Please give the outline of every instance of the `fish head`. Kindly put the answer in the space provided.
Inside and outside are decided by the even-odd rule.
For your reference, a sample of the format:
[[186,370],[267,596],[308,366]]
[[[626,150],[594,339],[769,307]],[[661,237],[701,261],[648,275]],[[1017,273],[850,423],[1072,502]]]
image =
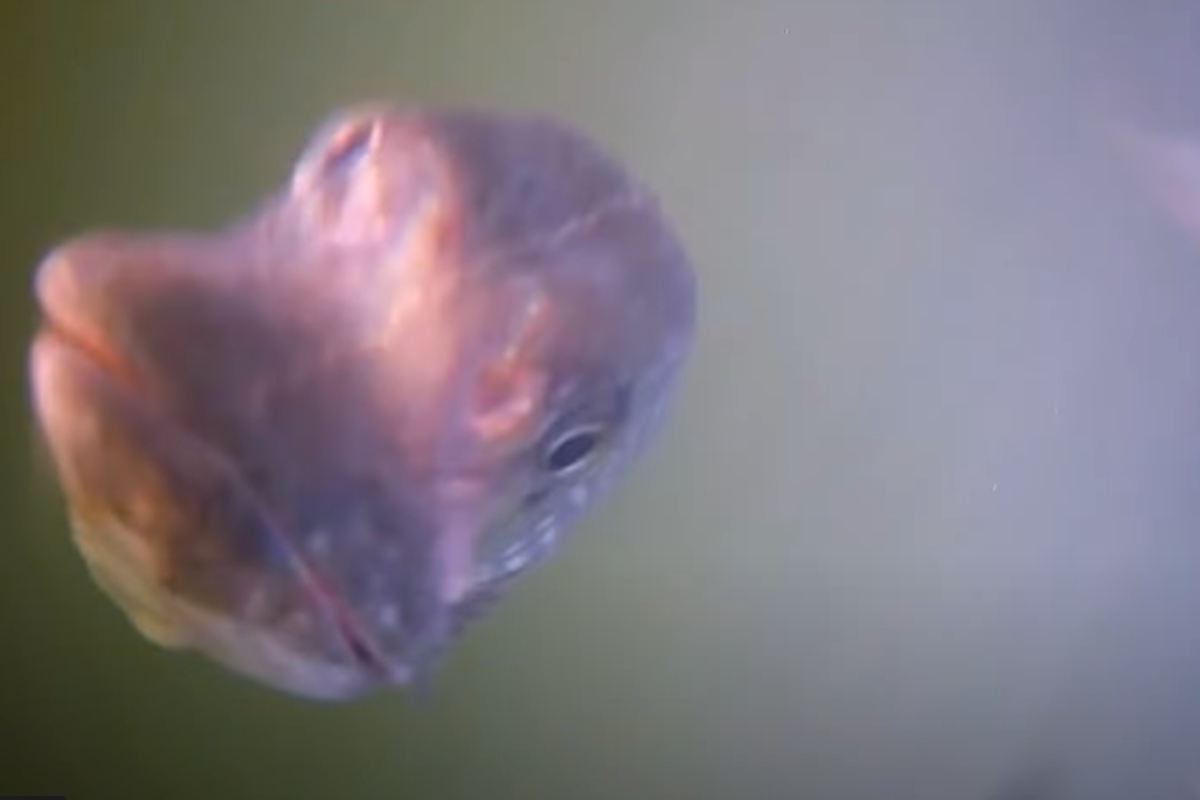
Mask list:
[[219,231],[207,233],[100,231],[77,236],[49,252],[37,272],[36,291],[44,322],[30,352],[33,405],[71,514],[75,540],[97,581],[148,638],[167,646],[194,648],[273,687],[329,700],[419,679],[513,579],[545,559],[563,533],[621,479],[662,424],[694,335],[696,290],[687,257],[649,192],[588,138],[551,120],[474,111],[409,109],[380,104],[341,111],[316,132],[283,186],[257,209]]

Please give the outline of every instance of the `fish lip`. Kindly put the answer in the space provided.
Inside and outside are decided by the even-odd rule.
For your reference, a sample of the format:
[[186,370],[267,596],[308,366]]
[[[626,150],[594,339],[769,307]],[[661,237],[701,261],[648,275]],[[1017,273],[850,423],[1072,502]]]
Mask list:
[[89,363],[108,379],[120,385],[123,391],[139,396],[146,387],[146,381],[138,378],[129,360],[120,354],[119,349],[110,343],[95,336],[88,336],[82,329],[65,321],[62,315],[54,312],[43,302],[41,306],[41,319],[36,338],[50,341],[71,351]]

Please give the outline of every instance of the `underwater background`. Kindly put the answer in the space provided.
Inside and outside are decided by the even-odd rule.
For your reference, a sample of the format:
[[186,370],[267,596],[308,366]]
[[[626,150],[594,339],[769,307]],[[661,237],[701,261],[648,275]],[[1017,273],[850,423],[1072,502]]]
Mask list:
[[[1200,251],[1133,183],[1088,116],[1088,51],[1103,65],[1112,32],[1139,31],[1147,48],[1173,27],[1167,15],[1141,29],[1058,3],[969,0],[589,3],[360,0],[0,0],[0,694],[0,794],[63,794],[71,798],[353,797],[358,798],[777,798],[915,800],[1178,800],[1200,796]],[[313,126],[335,107],[376,97],[547,112],[588,130],[655,187],[695,260],[701,287],[699,340],[675,416],[632,480],[452,653],[424,706],[389,692],[339,706],[296,700],[143,641],[85,574],[30,422],[24,356],[35,322],[29,282],[39,257],[58,240],[94,226],[212,228],[246,212],[281,182]]]

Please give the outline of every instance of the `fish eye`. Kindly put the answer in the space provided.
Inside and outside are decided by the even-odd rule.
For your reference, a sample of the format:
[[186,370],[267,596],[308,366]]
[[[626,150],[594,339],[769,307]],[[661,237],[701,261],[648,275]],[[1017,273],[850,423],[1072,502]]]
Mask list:
[[555,475],[566,474],[584,465],[598,449],[602,441],[602,432],[599,427],[592,425],[574,428],[552,440],[545,453],[545,467]]

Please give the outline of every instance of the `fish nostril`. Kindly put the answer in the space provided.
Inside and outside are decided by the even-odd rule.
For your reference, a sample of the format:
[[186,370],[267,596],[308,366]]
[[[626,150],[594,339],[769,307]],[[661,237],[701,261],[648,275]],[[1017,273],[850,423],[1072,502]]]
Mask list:
[[322,193],[321,185],[328,181],[341,182],[352,176],[369,158],[380,142],[382,123],[379,115],[368,110],[348,114],[328,123],[322,131],[314,136],[297,162],[292,181],[292,191],[299,194]]
[[377,141],[378,124],[374,119],[361,119],[348,124],[335,134],[328,147],[322,160],[322,170],[327,173],[344,174],[357,168],[373,149]]

